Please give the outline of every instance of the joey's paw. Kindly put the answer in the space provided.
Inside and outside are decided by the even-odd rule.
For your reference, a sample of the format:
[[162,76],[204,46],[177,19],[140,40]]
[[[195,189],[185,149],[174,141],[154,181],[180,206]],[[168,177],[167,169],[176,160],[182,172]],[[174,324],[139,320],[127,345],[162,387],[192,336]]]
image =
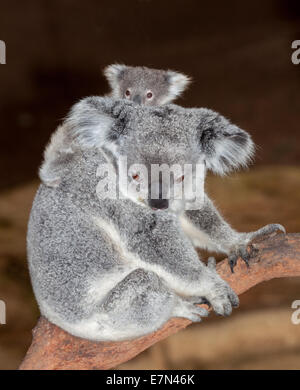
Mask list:
[[278,232],[286,233],[285,229],[282,225],[278,224],[269,224],[254,232],[247,233],[241,235],[241,240],[232,247],[229,253],[228,258],[229,265],[232,273],[234,273],[234,268],[237,263],[238,258],[241,258],[246,264],[249,268],[249,261],[252,256],[258,251],[251,243],[254,239],[267,235]]

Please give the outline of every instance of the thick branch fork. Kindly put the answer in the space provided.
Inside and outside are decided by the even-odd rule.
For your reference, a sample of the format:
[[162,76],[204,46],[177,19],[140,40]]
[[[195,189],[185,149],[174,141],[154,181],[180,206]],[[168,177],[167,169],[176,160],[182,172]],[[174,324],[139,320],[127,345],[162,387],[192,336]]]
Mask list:
[[[32,369],[50,370],[61,369],[74,369],[78,370],[91,369],[109,369],[129,360],[157,342],[177,332],[190,324],[189,320],[181,318],[174,318],[169,321],[158,331],[134,340],[118,342],[93,342],[72,336],[57,326],[52,324],[42,317],[33,331],[33,341],[20,367],[21,370]],[[255,246],[258,250],[250,260],[250,269],[240,259],[235,269],[235,274],[231,273],[227,260],[224,260],[217,265],[217,270],[221,277],[228,282],[235,291],[239,295],[260,283],[275,278],[300,276],[300,233],[285,235],[281,234],[262,240],[256,241]]]

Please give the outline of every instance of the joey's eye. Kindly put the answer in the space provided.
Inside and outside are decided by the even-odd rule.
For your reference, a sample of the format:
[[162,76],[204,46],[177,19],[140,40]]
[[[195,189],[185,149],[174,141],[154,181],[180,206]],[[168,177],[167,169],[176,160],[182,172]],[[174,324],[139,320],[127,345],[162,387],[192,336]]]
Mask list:
[[137,174],[133,174],[132,176],[133,180],[139,180],[139,175]]
[[151,99],[153,96],[153,94],[150,90],[149,93],[148,91],[146,95],[147,99]]
[[179,183],[183,182],[184,178],[184,175],[183,175],[175,180],[177,181],[175,182]]
[[125,94],[128,98],[130,95],[130,90],[127,89],[125,93]]

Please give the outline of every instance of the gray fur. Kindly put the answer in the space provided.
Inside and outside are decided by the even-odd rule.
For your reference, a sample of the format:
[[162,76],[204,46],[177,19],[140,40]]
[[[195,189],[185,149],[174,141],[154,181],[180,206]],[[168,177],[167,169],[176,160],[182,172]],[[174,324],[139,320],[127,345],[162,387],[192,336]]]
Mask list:
[[[139,66],[135,67],[118,64],[114,64],[106,67],[104,73],[110,85],[112,91],[111,93],[114,98],[123,98],[133,100],[137,103],[147,105],[160,105],[169,103],[181,95],[191,81],[189,77],[181,73],[169,70],[161,70],[144,67]],[[153,96],[149,99],[146,94],[151,92]],[[129,96],[126,95],[126,91],[129,91]]]
[[[145,67],[134,67],[118,64],[108,65],[103,71],[111,87],[111,96],[115,98],[123,98],[138,101],[139,104],[150,105],[160,105],[169,103],[182,94],[191,81],[189,77],[181,73],[169,70],[164,70],[152,69]],[[62,160],[69,158],[70,152],[70,142],[64,142],[66,135],[66,126],[61,126],[54,134],[55,140],[49,144],[44,153],[44,162],[40,170],[40,176],[44,183],[54,187],[60,184],[61,178],[58,173],[60,170]],[[82,111],[80,127],[82,136],[91,138],[92,134],[82,130],[86,124],[91,125],[90,120],[96,121],[92,127],[97,134],[97,130],[98,116],[96,112],[94,116],[89,116],[88,121],[84,123],[86,116]],[[100,123],[102,128],[110,126],[110,117],[102,115]],[[153,96],[150,100],[146,97],[148,92],[151,92]],[[126,90],[130,90],[130,96],[126,96]],[[112,138],[115,135],[111,133]]]
[[[82,100],[73,107],[62,127],[63,135],[53,137],[41,169],[42,183],[36,195],[31,212],[27,236],[29,266],[34,291],[42,314],[51,321],[74,335],[94,340],[120,340],[138,337],[156,330],[169,319],[178,316],[197,321],[208,313],[195,305],[204,297],[218,314],[229,315],[233,306],[238,306],[238,298],[226,282],[219,277],[211,260],[207,267],[200,261],[192,243],[185,233],[187,226],[192,225],[204,237],[209,237],[218,250],[231,250],[244,236],[232,230],[222,219],[206,197],[199,210],[184,212],[185,201],[170,199],[168,210],[154,211],[149,207],[149,199],[142,201],[130,194],[126,199],[107,199],[96,193],[98,181],[97,170],[100,163],[112,162],[117,176],[120,168],[120,158],[126,154],[129,166],[133,163],[142,163],[148,166],[154,163],[178,164],[203,162],[209,167],[219,172],[236,168],[250,158],[253,144],[249,135],[218,114],[206,109],[186,109],[173,105],[158,107],[136,106],[132,102],[107,98],[91,97]],[[51,152],[56,150],[55,142],[68,151],[68,158],[62,158]],[[222,142],[237,153],[231,164]],[[58,176],[60,180],[54,187],[45,178]],[[203,136],[208,128],[209,121],[209,136]],[[225,155],[226,165],[221,161]]]

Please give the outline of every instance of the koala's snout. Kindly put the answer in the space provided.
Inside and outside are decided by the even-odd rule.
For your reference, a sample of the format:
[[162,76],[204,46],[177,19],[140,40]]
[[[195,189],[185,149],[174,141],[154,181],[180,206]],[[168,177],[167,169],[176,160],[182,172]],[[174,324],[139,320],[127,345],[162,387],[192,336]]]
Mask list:
[[132,101],[140,105],[142,104],[142,100],[141,96],[137,94],[138,95],[133,96],[132,100],[134,100]]
[[164,195],[162,178],[160,177],[161,178],[157,181],[152,182],[149,186],[149,195],[148,202],[149,206],[153,209],[161,209],[159,210],[167,209],[169,206],[169,201]]
[[154,209],[167,209],[169,207],[169,203],[168,199],[150,199],[149,202],[150,207]]

